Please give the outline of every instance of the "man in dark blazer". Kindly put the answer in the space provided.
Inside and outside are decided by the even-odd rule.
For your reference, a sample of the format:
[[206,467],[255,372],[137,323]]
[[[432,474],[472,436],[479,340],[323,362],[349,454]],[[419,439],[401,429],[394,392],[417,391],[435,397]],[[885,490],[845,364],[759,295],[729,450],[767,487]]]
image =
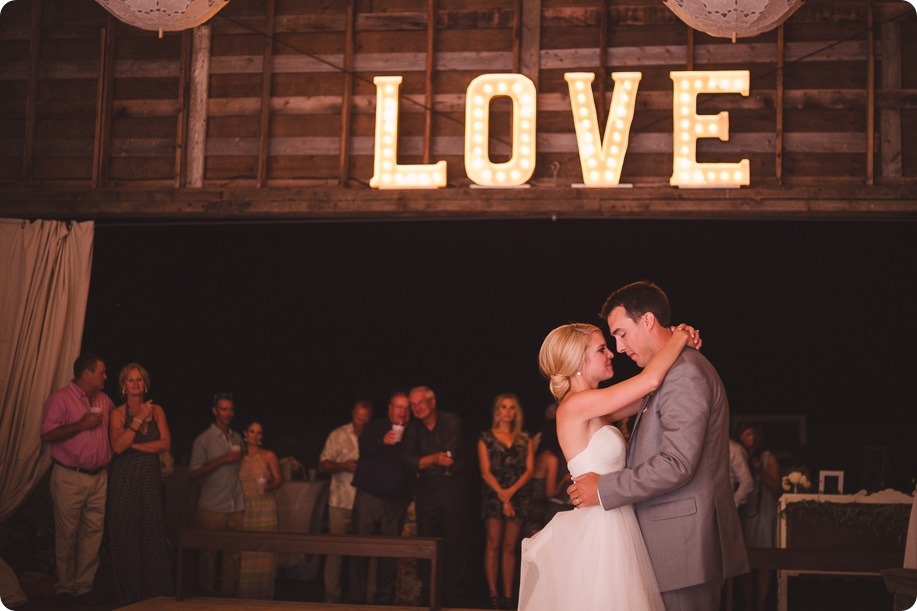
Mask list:
[[[748,571],[747,555],[734,502],[729,473],[728,444],[729,417],[726,393],[715,368],[695,349],[684,350],[657,391],[646,398],[635,422],[627,455],[627,468],[619,472],[600,475],[590,473],[580,477],[567,491],[579,508],[600,503],[606,510],[633,503],[667,611],[709,611],[719,609],[723,580]],[[607,320],[618,351],[626,354],[643,368],[671,336],[669,299],[657,285],[643,281],[625,286],[610,295],[599,314]]]

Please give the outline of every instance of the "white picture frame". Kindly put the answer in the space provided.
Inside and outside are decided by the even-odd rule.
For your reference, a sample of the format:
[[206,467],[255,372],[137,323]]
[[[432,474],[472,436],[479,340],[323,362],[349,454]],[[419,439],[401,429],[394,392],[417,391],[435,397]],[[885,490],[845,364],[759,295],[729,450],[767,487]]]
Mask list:
[[826,493],[826,481],[827,483],[827,489],[829,494],[843,494],[844,490],[844,471],[819,470],[819,478],[818,491],[821,495]]

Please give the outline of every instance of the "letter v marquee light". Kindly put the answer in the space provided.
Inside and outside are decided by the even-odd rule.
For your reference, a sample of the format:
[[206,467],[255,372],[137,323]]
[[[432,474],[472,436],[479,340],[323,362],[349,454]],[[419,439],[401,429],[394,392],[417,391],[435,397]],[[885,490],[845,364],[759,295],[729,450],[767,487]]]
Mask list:
[[568,85],[584,184],[588,187],[613,187],[618,185],[629,139],[629,133],[634,113],[636,94],[642,76],[641,72],[616,72],[611,74],[615,85],[606,124],[604,138],[600,137],[596,108],[591,86],[595,77],[594,73],[566,73],[564,77]]

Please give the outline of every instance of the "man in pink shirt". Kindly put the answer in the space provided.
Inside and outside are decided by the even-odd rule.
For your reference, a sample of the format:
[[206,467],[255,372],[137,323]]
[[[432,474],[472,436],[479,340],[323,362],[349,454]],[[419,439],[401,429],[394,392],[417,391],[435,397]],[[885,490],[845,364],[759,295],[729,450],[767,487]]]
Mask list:
[[55,560],[57,579],[55,585],[58,603],[64,607],[74,602],[89,604],[98,602],[91,589],[98,566],[98,553],[103,533],[107,484],[107,466],[111,457],[108,431],[109,415],[114,404],[102,390],[107,376],[104,362],[96,354],[88,353],[78,357],[74,363],[74,379],[65,387],[53,393],[45,402],[41,436],[42,440],[50,443],[54,465],[51,477],[51,489],[55,518]]

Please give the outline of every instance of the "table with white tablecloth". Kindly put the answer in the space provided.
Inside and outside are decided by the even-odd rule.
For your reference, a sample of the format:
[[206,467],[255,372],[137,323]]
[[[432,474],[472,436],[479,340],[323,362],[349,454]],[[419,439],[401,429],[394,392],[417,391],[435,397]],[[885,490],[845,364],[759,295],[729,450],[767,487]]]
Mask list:
[[[891,490],[885,490],[870,495],[864,491],[854,494],[842,495],[820,494],[785,494],[780,498],[777,529],[778,543],[779,548],[796,547],[788,535],[792,529],[788,528],[788,506],[794,503],[815,501],[821,503],[833,503],[857,505],[865,511],[872,507],[877,508],[893,505],[910,505],[911,521],[914,521],[914,496]],[[829,573],[821,571],[778,570],[778,611],[786,611],[788,607],[788,578],[807,573],[858,575],[866,575],[878,573]],[[907,534],[907,545],[913,544],[911,539],[917,535],[912,526]],[[847,526],[841,526],[836,535],[846,534]],[[812,533],[801,532],[797,531],[796,535],[802,534],[807,537],[813,537]],[[830,540],[824,540],[817,547],[826,547]]]
[[[327,480],[312,481],[288,481],[274,491],[277,501],[278,532],[321,533],[327,505],[329,484]],[[284,577],[303,580],[315,580],[318,576],[319,556],[308,554],[284,554],[279,557],[278,565],[279,571]]]

